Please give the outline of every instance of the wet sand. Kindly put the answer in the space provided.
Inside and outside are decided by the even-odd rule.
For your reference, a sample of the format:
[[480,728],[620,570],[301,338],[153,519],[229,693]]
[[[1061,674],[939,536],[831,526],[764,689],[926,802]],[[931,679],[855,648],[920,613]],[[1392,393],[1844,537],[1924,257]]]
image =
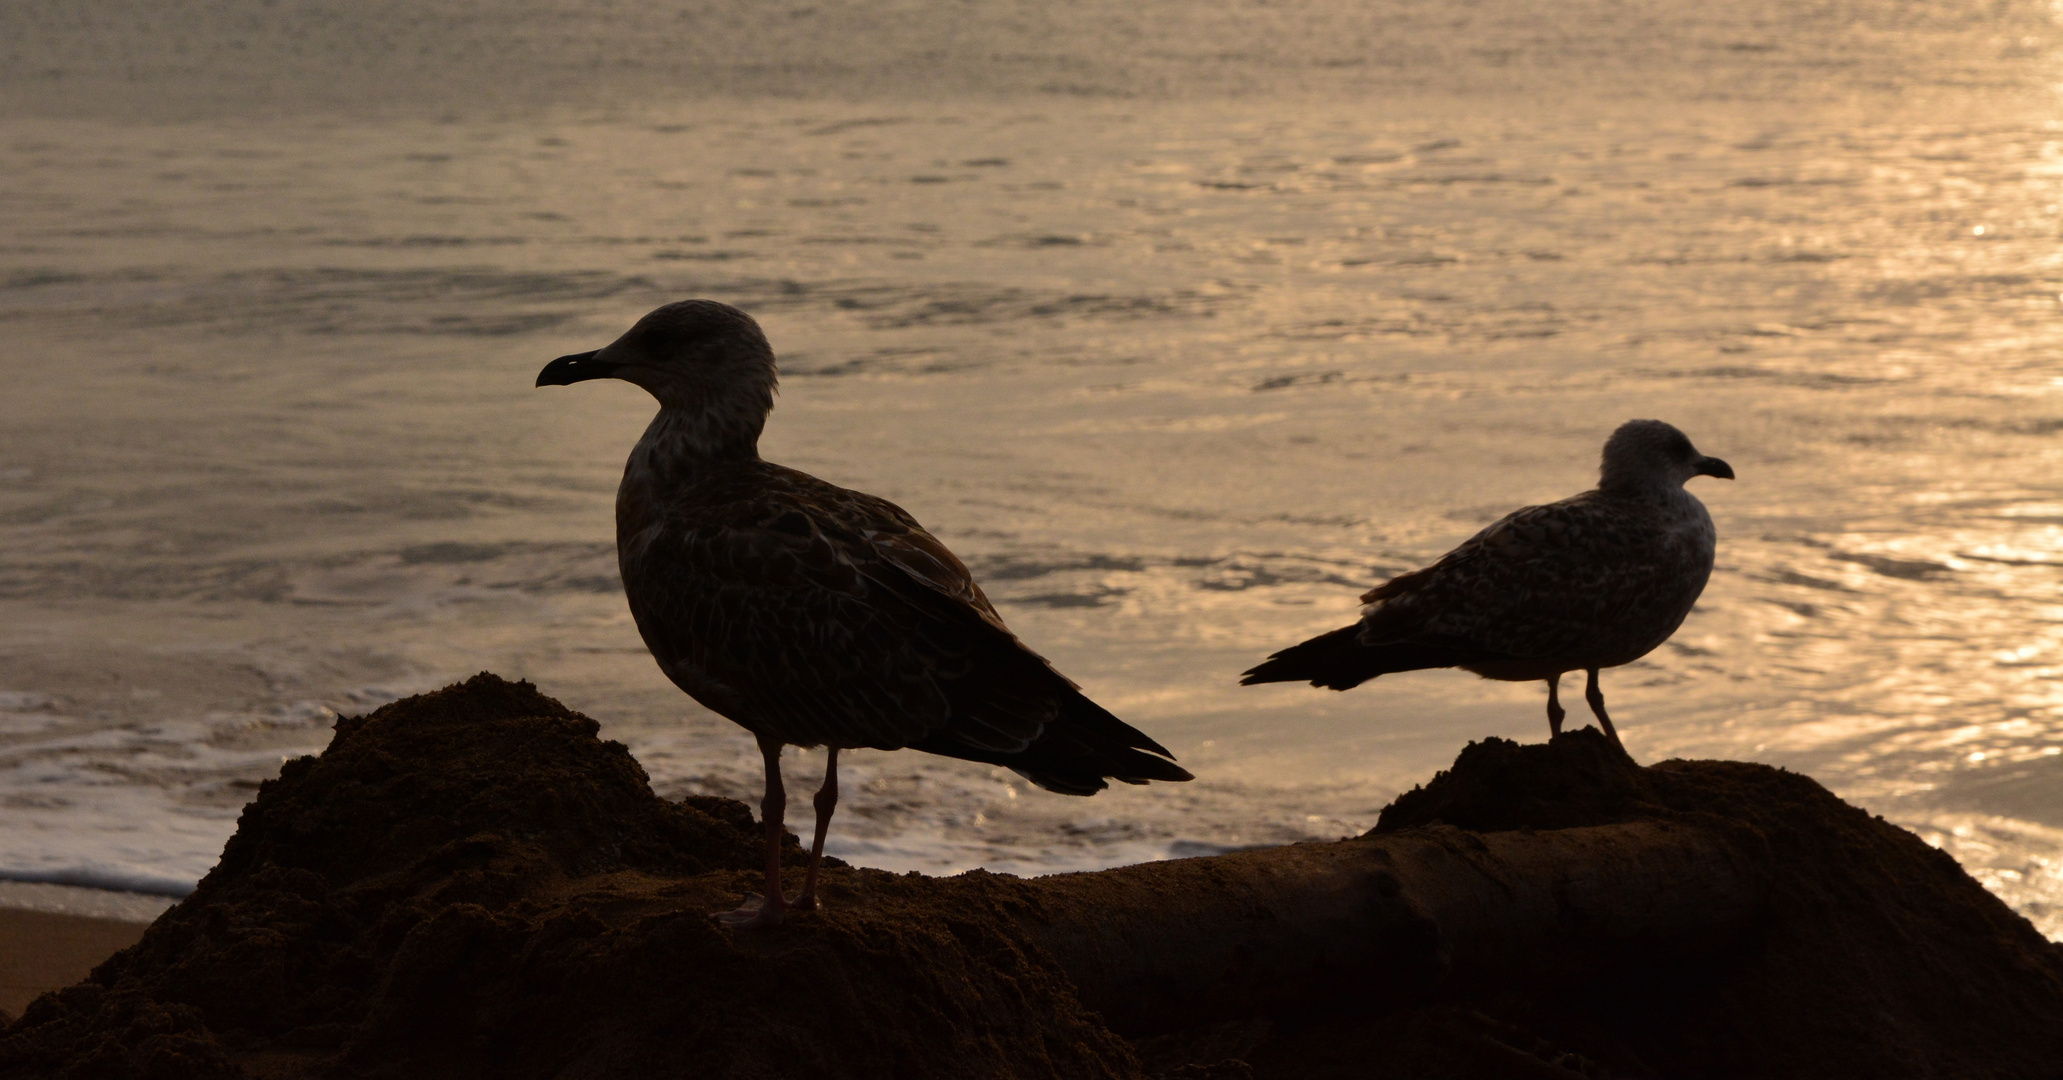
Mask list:
[[0,880],[0,1015],[18,1016],[26,1004],[40,994],[76,983],[101,962],[140,939],[147,927],[176,901],[172,897],[64,884]]
[[0,908],[0,1012],[9,1017],[18,1016],[27,1003],[41,994],[79,982],[99,963],[141,938],[149,923],[49,912]]

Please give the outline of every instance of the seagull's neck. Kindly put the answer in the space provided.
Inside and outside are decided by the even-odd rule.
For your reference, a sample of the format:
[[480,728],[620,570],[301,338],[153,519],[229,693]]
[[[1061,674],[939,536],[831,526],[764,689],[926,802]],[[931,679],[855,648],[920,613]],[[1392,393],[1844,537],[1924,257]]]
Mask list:
[[764,411],[667,405],[654,417],[630,455],[629,470],[656,478],[680,479],[729,464],[759,461],[757,441],[764,422]]
[[1702,508],[1702,503],[1686,489],[1681,481],[1665,477],[1635,479],[1617,478],[1599,485],[1599,492],[1613,498],[1678,509]]

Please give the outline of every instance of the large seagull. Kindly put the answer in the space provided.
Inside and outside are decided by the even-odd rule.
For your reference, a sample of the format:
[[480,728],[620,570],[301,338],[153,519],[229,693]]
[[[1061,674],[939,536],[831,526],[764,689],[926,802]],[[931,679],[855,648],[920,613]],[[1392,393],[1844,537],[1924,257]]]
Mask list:
[[1608,738],[1619,745],[1599,684],[1599,670],[1635,661],[1666,641],[1683,622],[1707,583],[1714,561],[1716,533],[1709,513],[1684,484],[1694,476],[1735,477],[1727,462],[1699,453],[1681,431],[1660,420],[1632,420],[1620,426],[1604,444],[1598,488],[1551,504],[1522,508],[1493,523],[1429,566],[1392,579],[1361,596],[1365,608],[1361,620],[1276,653],[1243,675],[1242,684],[1307,680],[1314,686],[1345,690],[1386,673],[1454,666],[1494,680],[1547,682],[1550,734],[1559,733],[1566,712],[1558,701],[1559,678],[1577,669],[1587,672],[1586,700]]
[[[758,325],[743,312],[712,300],[687,300],[657,308],[603,349],[554,359],[536,378],[538,387],[609,377],[629,381],[656,397],[661,408],[629,456],[616,503],[619,566],[632,615],[657,665],[682,691],[756,735],[765,762],[766,893],[720,918],[736,926],[771,926],[789,909],[814,909],[818,864],[837,797],[837,753],[845,748],[911,749],[1008,767],[1049,791],[1090,796],[1112,779],[1135,784],[1192,779],[1164,747],[1102,708],[1012,634],[960,561],[903,508],[760,459],[757,444],[777,387],[776,357]],[[830,747],[807,874],[797,900],[783,896],[779,858],[785,803],[779,758],[783,745]]]

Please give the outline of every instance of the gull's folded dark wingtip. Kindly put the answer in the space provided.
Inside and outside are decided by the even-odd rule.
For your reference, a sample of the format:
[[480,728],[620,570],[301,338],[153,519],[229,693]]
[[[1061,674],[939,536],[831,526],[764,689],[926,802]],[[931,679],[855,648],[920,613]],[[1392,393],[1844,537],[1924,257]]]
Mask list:
[[1171,760],[1142,753],[1137,753],[1121,763],[1120,767],[1111,773],[1112,778],[1131,785],[1142,785],[1152,781],[1167,782],[1186,782],[1194,779],[1194,774]]
[[618,365],[595,360],[597,351],[562,356],[552,361],[539,372],[535,383],[536,387],[567,385],[591,379],[606,377],[614,373]]
[[[1295,658],[1287,658],[1298,646],[1272,653],[1264,662],[1241,673],[1240,685],[1244,686],[1275,682],[1298,681],[1311,678],[1311,673],[1298,665]],[[1358,625],[1344,629],[1358,631]],[[1315,681],[1312,685],[1323,685]]]

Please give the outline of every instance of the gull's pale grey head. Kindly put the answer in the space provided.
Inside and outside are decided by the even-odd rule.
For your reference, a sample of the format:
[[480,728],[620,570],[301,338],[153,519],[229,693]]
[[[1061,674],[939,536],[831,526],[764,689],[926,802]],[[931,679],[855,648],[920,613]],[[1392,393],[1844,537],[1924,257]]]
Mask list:
[[712,300],[696,299],[670,303],[647,314],[615,341],[595,351],[558,357],[540,371],[535,382],[538,387],[564,385],[600,378],[616,378],[644,388],[696,433],[696,440],[710,445],[755,444],[772,404],[778,381],[774,352],[757,323],[743,311]]
[[1693,477],[1702,475],[1726,479],[1734,479],[1733,470],[1724,460],[1701,454],[1680,430],[1661,420],[1643,419],[1626,422],[1613,432],[1603,447],[1600,488],[1608,490],[1626,490],[1679,487]]

